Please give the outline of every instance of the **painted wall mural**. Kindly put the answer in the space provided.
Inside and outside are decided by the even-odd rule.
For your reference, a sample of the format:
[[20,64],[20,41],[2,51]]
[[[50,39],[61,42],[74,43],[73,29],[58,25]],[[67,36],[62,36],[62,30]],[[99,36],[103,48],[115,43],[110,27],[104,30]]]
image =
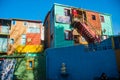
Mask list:
[[56,22],[65,23],[69,24],[70,22],[70,16],[66,16],[56,15]]
[[[13,74],[16,62],[16,60],[14,59],[2,59],[4,60],[0,60],[0,73],[1,77],[0,75],[0,80],[13,80]],[[2,67],[1,68],[1,66],[2,66]]]

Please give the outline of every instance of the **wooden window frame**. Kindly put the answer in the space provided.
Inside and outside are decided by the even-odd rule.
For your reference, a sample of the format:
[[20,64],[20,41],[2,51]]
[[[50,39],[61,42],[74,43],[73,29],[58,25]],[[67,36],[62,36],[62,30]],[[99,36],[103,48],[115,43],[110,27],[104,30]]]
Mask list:
[[[34,59],[29,59],[31,60],[27,60],[26,66],[27,70],[33,70],[34,66]],[[32,67],[30,66],[30,62],[32,62]]]

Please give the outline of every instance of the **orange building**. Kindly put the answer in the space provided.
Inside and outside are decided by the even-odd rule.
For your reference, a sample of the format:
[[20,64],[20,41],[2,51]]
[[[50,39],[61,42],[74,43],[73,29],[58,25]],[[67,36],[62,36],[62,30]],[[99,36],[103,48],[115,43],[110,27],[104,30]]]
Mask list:
[[18,19],[12,19],[10,34],[10,41],[8,49],[8,54],[13,54],[15,51],[19,53],[37,53],[42,51],[43,49],[43,47],[41,39],[41,31],[43,30],[41,30],[43,26],[42,27],[41,21],[26,20]]

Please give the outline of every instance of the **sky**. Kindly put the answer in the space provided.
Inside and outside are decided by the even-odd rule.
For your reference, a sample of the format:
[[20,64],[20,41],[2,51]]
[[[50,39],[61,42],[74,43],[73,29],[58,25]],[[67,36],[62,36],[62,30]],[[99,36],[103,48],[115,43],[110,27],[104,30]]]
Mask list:
[[52,7],[54,3],[56,3],[72,6],[76,7],[90,10],[99,12],[103,13],[107,13],[112,15],[112,21],[113,31],[116,36],[120,30],[120,15],[119,17],[120,13],[120,0],[0,0],[0,18],[15,18],[26,19],[35,20],[39,20],[43,22],[44,22],[45,17],[48,12]]

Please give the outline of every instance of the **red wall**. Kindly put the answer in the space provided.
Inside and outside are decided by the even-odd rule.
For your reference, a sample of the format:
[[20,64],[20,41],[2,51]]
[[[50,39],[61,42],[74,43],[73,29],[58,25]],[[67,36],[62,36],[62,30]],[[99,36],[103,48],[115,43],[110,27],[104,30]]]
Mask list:
[[26,41],[26,45],[40,45],[41,43],[40,36],[41,38],[40,34],[36,33],[27,33],[26,36],[27,40]]

